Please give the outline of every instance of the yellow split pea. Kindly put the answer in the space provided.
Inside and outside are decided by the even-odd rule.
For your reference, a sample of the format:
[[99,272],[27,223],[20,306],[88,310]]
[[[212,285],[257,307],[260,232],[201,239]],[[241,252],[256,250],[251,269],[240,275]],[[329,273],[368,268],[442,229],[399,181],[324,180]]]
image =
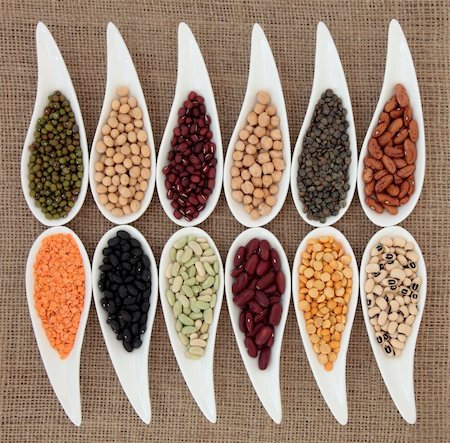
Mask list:
[[327,371],[331,371],[340,349],[341,334],[345,328],[348,305],[351,295],[353,274],[350,267],[351,257],[345,254],[341,244],[330,235],[316,239],[310,239],[305,250],[301,256],[301,264],[298,270],[299,283],[298,306],[303,311],[307,330],[313,348],[317,355],[320,362]]

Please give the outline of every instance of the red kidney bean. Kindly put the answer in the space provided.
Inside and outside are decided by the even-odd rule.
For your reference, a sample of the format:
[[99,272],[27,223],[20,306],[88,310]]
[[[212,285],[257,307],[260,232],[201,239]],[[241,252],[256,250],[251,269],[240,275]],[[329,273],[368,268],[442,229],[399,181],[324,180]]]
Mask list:
[[251,275],[255,274],[257,266],[258,266],[260,259],[258,255],[253,253],[247,261],[244,267],[245,272],[247,272],[247,274]]
[[245,255],[245,251],[246,251],[244,246],[240,246],[242,247],[239,247],[237,252],[234,258],[234,265],[235,267],[239,267],[243,262]]
[[269,347],[264,347],[261,351],[259,356],[258,365],[261,370],[262,370],[266,369],[269,363],[270,357],[271,348]]
[[271,249],[271,258],[273,266],[275,271],[281,271],[281,267],[279,254],[278,253],[275,249]]
[[276,275],[276,282],[277,290],[281,293],[279,294],[283,294],[285,290],[285,285],[286,285],[285,281],[285,277],[283,272],[279,271]]
[[280,303],[276,303],[272,305],[271,306],[269,318],[269,323],[274,326],[276,326],[280,323],[282,312],[282,307]]
[[164,167],[162,171],[166,177],[165,184],[168,199],[172,201],[174,210],[173,214],[178,219],[185,217],[189,222],[197,217],[204,208],[209,197],[215,185],[216,167],[217,161],[215,154],[216,145],[211,141],[212,133],[209,129],[211,119],[206,113],[203,96],[198,95],[195,91],[191,91],[178,112],[178,127],[174,128],[171,143],[172,148],[167,157],[169,163]]
[[[285,276],[281,269],[279,253],[273,249],[268,241],[253,238],[246,245],[240,247],[235,255],[233,260],[234,268],[230,275],[235,279],[232,286],[234,297],[233,301],[241,308],[239,319],[239,327],[245,336],[245,343],[249,356],[255,357],[259,356],[258,364],[261,370],[267,368],[270,358],[270,350],[275,340],[275,328],[281,321],[282,312],[281,295],[286,291],[286,283]],[[192,197],[189,201],[193,201]]]
[[241,311],[239,318],[239,328],[243,333],[247,332],[245,323],[245,319],[246,311]]
[[248,288],[242,291],[233,298],[234,303],[243,308],[249,302],[254,298],[254,292],[252,289]]
[[270,326],[263,326],[255,337],[255,341],[256,345],[263,345],[267,342],[270,337],[272,333],[272,330]]
[[266,261],[269,260],[270,256],[270,245],[268,241],[266,240],[261,240],[259,247],[259,253],[262,259],[262,260]]
[[254,321],[253,316],[251,312],[247,311],[246,313],[245,311],[245,323],[246,329],[249,333],[250,332],[253,330],[254,326]]
[[264,261],[260,261],[256,269],[256,274],[259,276],[263,276],[271,267],[272,266],[270,261],[268,260]]
[[270,301],[268,297],[263,291],[257,290],[256,289],[254,298],[261,306],[266,307],[268,306]]
[[260,241],[257,238],[253,238],[255,239],[250,240],[245,247],[246,252],[245,257],[248,260],[251,255],[252,255],[258,250]]
[[254,341],[251,337],[246,337],[244,341],[248,353],[250,357],[254,358],[257,356],[258,352],[257,346],[256,345]]

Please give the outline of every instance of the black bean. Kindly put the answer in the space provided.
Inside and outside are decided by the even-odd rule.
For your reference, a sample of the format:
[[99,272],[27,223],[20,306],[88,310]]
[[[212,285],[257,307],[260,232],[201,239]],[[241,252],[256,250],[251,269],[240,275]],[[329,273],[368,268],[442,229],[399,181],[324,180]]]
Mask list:
[[101,305],[108,313],[108,323],[116,335],[117,339],[122,341],[125,349],[129,352],[142,345],[141,335],[146,332],[147,315],[150,305],[151,272],[149,256],[145,255],[139,241],[131,237],[127,231],[119,230],[114,238],[109,239],[107,247],[103,249],[103,262],[100,268],[101,273],[98,283],[99,288],[102,293]]

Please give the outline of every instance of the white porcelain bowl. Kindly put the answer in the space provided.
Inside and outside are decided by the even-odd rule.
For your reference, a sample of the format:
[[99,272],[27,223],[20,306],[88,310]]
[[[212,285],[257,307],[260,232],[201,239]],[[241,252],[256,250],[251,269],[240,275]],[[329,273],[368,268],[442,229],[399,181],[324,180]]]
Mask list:
[[[291,168],[291,149],[288,122],[281,82],[271,48],[265,35],[260,25],[255,23],[252,33],[251,53],[247,89],[241,110],[234,130],[229,143],[225,159],[224,174],[224,191],[229,208],[238,222],[247,227],[259,227],[267,224],[277,216],[285,201],[289,187],[289,180]],[[285,169],[281,180],[278,184],[279,190],[276,203],[268,215],[261,216],[255,221],[245,210],[243,204],[233,200],[231,185],[231,169],[233,165],[232,155],[235,145],[239,138],[239,133],[247,124],[247,116],[253,109],[256,102],[256,96],[259,91],[265,91],[270,94],[272,102],[277,108],[277,114],[280,119],[280,129],[282,133],[283,157],[285,164]]]
[[[150,204],[154,192],[156,171],[156,158],[153,134],[145,97],[132,59],[127,47],[119,31],[113,23],[109,23],[107,29],[107,78],[104,99],[98,125],[94,137],[91,150],[89,169],[89,176],[91,191],[95,202],[101,213],[111,222],[119,225],[132,223],[142,216]],[[96,143],[102,138],[101,128],[107,122],[111,109],[111,103],[117,97],[116,89],[122,86],[128,87],[130,96],[134,96],[143,113],[143,128],[148,136],[147,143],[150,148],[150,178],[139,210],[128,215],[116,216],[106,209],[105,205],[101,204],[99,200],[99,195],[96,189],[97,185],[95,178],[95,164],[100,157],[95,148]]]
[[[60,403],[70,420],[77,426],[81,426],[81,405],[79,379],[80,357],[86,323],[88,318],[91,300],[91,268],[88,256],[84,246],[78,236],[69,228],[61,226],[48,229],[38,236],[31,248],[28,257],[26,267],[26,289],[28,306],[35,337],[44,366],[53,389]],[[35,284],[34,271],[34,264],[43,240],[47,237],[57,234],[70,234],[76,242],[83,260],[85,279],[85,292],[84,303],[73,348],[67,358],[61,359],[57,351],[50,345],[38,313],[35,307],[34,288]]]
[[[427,276],[426,265],[420,248],[413,236],[405,229],[399,226],[395,226],[382,229],[375,233],[367,245],[362,258],[360,276],[361,300],[362,309],[370,343],[380,372],[391,396],[397,408],[404,419],[411,424],[416,423],[416,407],[415,403],[413,369],[414,371],[414,356],[417,338],[426,300],[427,284]],[[417,273],[421,277],[422,281],[419,289],[418,314],[412,326],[412,332],[405,342],[405,347],[401,355],[397,357],[387,357],[375,337],[375,333],[368,314],[367,295],[364,288],[367,277],[365,271],[366,266],[370,259],[371,249],[376,246],[382,237],[402,237],[414,245],[414,250],[419,256]]]
[[[415,68],[407,42],[400,25],[396,20],[391,20],[389,28],[389,32],[386,65],[383,85],[380,96],[373,118],[369,127],[360,153],[357,182],[359,199],[366,215],[375,225],[382,227],[397,225],[409,216],[418,202],[423,186],[425,172],[426,152],[424,124],[420,93]],[[405,205],[399,207],[397,215],[391,215],[386,211],[380,214],[371,209],[366,203],[364,190],[365,184],[362,178],[364,167],[364,159],[368,154],[368,144],[386,102],[394,95],[394,88],[397,83],[403,84],[408,94],[413,113],[413,117],[417,122],[419,130],[419,137],[416,143],[417,153],[415,176],[415,190],[410,199]]]
[[[186,23],[180,22],[178,29],[178,70],[175,94],[165,131],[159,148],[157,170],[157,185],[158,195],[165,212],[172,222],[182,227],[195,226],[206,220],[215,209],[221,193],[223,173],[223,151],[221,134],[218,115],[214,96],[208,72],[199,47],[194,36]],[[168,199],[165,184],[165,176],[162,171],[168,163],[167,157],[172,148],[171,141],[174,129],[178,126],[178,112],[192,90],[203,97],[207,115],[211,117],[210,129],[213,134],[212,140],[216,145],[215,157],[217,161],[216,170],[215,186],[203,209],[195,219],[189,221],[184,218],[178,219],[173,215],[174,209],[171,205],[172,201]]]
[[[170,237],[162,251],[159,268],[159,276],[160,298],[166,325],[171,345],[184,380],[201,411],[210,422],[215,423],[217,419],[214,386],[213,367],[215,342],[224,289],[224,277],[223,266],[219,250],[210,236],[200,228],[194,227],[187,227],[177,231]],[[214,251],[219,263],[219,270],[220,286],[217,292],[217,300],[213,312],[213,320],[208,331],[208,337],[205,353],[199,360],[192,360],[185,357],[186,347],[181,343],[176,330],[176,322],[170,305],[166,296],[166,292],[169,287],[165,272],[170,262],[170,251],[177,239],[191,235],[206,238],[210,246]]]
[[[50,32],[43,23],[39,22],[36,28],[36,43],[38,70],[38,77],[36,99],[30,124],[24,143],[21,160],[21,181],[23,193],[30,210],[37,220],[46,226],[61,226],[71,221],[79,212],[84,202],[88,186],[88,149],[83,119],[76,94],[68,71],[58,47]],[[83,155],[83,164],[84,170],[80,192],[74,205],[66,217],[58,219],[47,219],[30,194],[28,175],[28,165],[31,154],[29,147],[34,141],[34,134],[38,118],[43,115],[44,110],[48,103],[48,96],[57,90],[61,91],[68,99],[75,117],[76,123],[79,127],[80,145]]]
[[[340,424],[345,425],[348,420],[348,414],[346,388],[346,358],[353,322],[358,301],[358,265],[351,246],[345,236],[338,230],[332,227],[315,228],[301,242],[297,250],[292,270],[292,295],[298,324],[305,352],[316,382],[330,410]],[[306,249],[309,239],[318,238],[323,236],[331,236],[341,244],[346,254],[351,257],[350,267],[353,273],[352,294],[348,306],[345,328],[341,336],[340,349],[333,367],[332,371],[326,371],[324,367],[319,361],[310,341],[303,312],[299,309],[298,304],[299,285],[298,270],[301,263],[301,255]]]
[[[158,270],[152,250],[144,236],[135,228],[129,225],[115,226],[105,233],[97,245],[92,262],[92,275],[94,300],[99,321],[107,349],[114,368],[123,389],[136,412],[146,424],[150,423],[151,417],[151,408],[149,392],[148,361],[149,348],[158,297]],[[108,241],[116,236],[117,232],[122,230],[128,232],[131,237],[139,241],[145,255],[149,256],[151,269],[151,285],[150,306],[147,319],[146,332],[141,336],[142,342],[141,347],[129,353],[124,349],[121,341],[117,340],[116,336],[111,327],[107,322],[108,314],[101,305],[103,294],[98,287],[98,283],[100,276],[100,267],[103,263],[103,249],[108,246]]]
[[[234,333],[245,368],[253,386],[260,400],[267,412],[275,423],[281,423],[282,417],[282,411],[279,374],[280,368],[280,358],[283,336],[290,303],[291,279],[289,263],[283,247],[274,234],[263,228],[259,227],[245,230],[233,242],[228,252],[225,268],[225,285],[228,309]],[[244,246],[253,238],[261,240],[267,240],[278,253],[280,257],[281,269],[285,276],[286,285],[285,292],[281,294],[282,314],[280,322],[275,329],[275,340],[271,350],[271,355],[268,367],[264,370],[260,370],[258,364],[258,358],[253,358],[249,356],[244,342],[245,336],[239,327],[239,317],[242,310],[233,301],[232,285],[235,279],[230,275],[234,267],[233,261],[239,247]]]
[[[344,72],[339,55],[329,30],[323,22],[319,22],[317,28],[314,79],[309,103],[293,155],[291,170],[291,193],[298,212],[305,222],[315,227],[330,226],[342,218],[350,206],[355,191],[358,165],[358,157],[356,135],[351,101]],[[303,209],[303,204],[300,198],[297,183],[299,167],[299,162],[303,149],[303,140],[310,126],[316,106],[322,95],[327,89],[332,89],[337,96],[342,99],[342,105],[347,111],[346,118],[349,124],[347,131],[349,138],[351,157],[351,162],[348,169],[348,175],[350,187],[347,193],[345,207],[340,209],[337,215],[328,217],[325,223],[308,218],[307,214]]]

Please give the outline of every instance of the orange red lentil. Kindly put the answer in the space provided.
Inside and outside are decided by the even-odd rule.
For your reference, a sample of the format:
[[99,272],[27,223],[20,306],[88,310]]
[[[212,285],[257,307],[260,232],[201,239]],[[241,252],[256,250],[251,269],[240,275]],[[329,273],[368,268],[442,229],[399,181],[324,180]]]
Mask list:
[[69,234],[55,234],[44,238],[35,260],[34,269],[35,286],[34,290],[35,306],[51,346],[56,349],[61,358],[67,358],[73,347],[84,303],[85,291],[85,272],[82,257],[75,239]]
[[298,306],[303,312],[306,323],[306,327],[312,346],[318,357],[319,361],[327,371],[331,371],[340,349],[341,334],[345,328],[348,305],[351,295],[353,274],[350,267],[351,257],[346,254],[340,243],[331,236],[309,239],[306,250],[301,254],[301,264],[298,270],[299,285]]

